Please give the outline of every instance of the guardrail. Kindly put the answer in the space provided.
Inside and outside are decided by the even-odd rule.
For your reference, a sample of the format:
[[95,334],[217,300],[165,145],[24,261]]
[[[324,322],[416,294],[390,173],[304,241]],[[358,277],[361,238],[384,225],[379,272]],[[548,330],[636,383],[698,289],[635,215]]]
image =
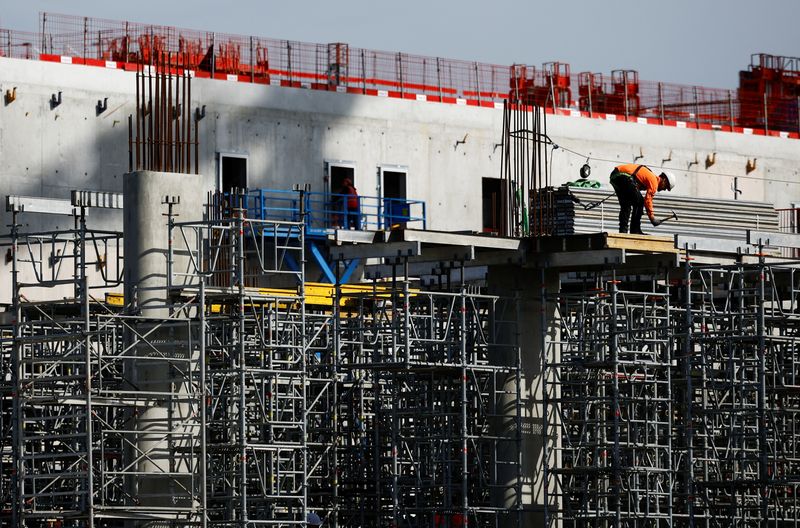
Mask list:
[[549,63],[540,68],[526,65],[509,66],[359,48],[343,43],[310,43],[187,29],[142,23],[47,13],[41,13],[39,34],[0,30],[0,56],[41,59],[135,69],[136,64],[152,65],[157,56],[168,53],[173,67],[190,70],[198,77],[423,100],[494,108],[507,100],[514,87],[524,86],[536,103],[553,113],[566,109],[591,117],[618,116],[627,120],[645,119],[650,123],[691,128],[713,129],[749,133],[760,129],[769,134],[796,138],[800,132],[800,98],[775,97],[749,98],[738,91],[642,80],[621,84],[611,75],[594,74],[588,88],[583,74],[572,74]]
[[[365,230],[379,230],[388,229],[395,225],[404,225],[410,227],[426,229],[426,205],[424,201],[398,198],[387,198],[375,196],[358,196],[358,208],[348,208],[349,195],[335,193],[307,192],[304,196],[304,204],[306,231],[309,236],[324,236],[338,228],[347,228]],[[249,218],[264,220],[301,221],[301,211],[299,193],[289,190],[255,189],[247,192],[247,213]]]
[[[800,208],[783,208],[781,209],[776,209],[779,220],[779,231],[783,233],[788,233],[793,234],[800,233]],[[782,256],[790,258],[796,258],[800,257],[800,250],[796,248],[781,248]]]

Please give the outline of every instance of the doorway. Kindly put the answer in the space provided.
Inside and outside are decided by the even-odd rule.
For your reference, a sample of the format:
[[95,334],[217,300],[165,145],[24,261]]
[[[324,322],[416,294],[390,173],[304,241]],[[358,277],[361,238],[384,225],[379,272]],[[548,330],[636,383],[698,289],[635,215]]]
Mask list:
[[218,181],[218,187],[220,191],[228,193],[235,189],[248,189],[248,183],[247,164],[248,160],[246,156],[240,155],[218,153],[218,170],[219,174]]
[[383,228],[389,228],[394,225],[404,225],[410,219],[410,209],[407,200],[407,171],[404,167],[392,166],[384,166],[380,168],[380,190],[381,198],[380,202],[382,220],[381,224]]
[[489,178],[484,177],[482,180],[482,231],[488,233],[502,234],[504,231],[504,210],[503,205],[505,185],[503,179],[497,178]]
[[341,195],[347,193],[342,184],[347,178],[351,183],[356,188],[355,163],[346,161],[329,160],[325,162],[325,170],[326,192],[324,210],[325,208],[325,221],[326,227],[343,227],[353,223],[360,224],[361,219],[359,214],[348,212],[347,200]]

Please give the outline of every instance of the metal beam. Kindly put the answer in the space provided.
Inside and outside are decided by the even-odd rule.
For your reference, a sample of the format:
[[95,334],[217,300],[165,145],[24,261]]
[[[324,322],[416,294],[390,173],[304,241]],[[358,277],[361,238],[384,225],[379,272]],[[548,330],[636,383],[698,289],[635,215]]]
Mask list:
[[9,195],[6,200],[6,211],[19,213],[24,212],[73,216],[80,213],[69,200],[39,197],[33,197]]
[[309,241],[309,246],[311,253],[321,270],[328,283],[335,284],[336,282],[336,276],[320,250],[315,243]]
[[382,258],[395,257],[412,257],[420,255],[422,251],[420,242],[398,242],[396,243],[375,243],[341,246],[335,246],[330,249],[331,258],[334,260],[348,260],[356,258],[369,258],[378,257]]
[[118,193],[97,191],[73,190],[71,193],[71,202],[73,206],[89,208],[119,209],[123,209],[123,193]]
[[516,250],[520,248],[522,243],[520,239],[503,238],[473,234],[465,234],[433,231],[429,231],[405,229],[403,230],[392,231],[389,236],[389,241],[404,241],[408,242],[415,241],[421,242],[425,244],[448,245],[453,246],[473,246],[476,248]]
[[[449,266],[449,263],[443,262],[436,263],[426,262],[408,263],[408,273],[410,277],[414,277],[433,276],[445,273],[450,269],[459,269],[459,266]],[[398,263],[397,265],[393,266],[389,264],[372,265],[364,267],[364,275],[366,279],[379,278],[391,278],[393,273],[393,269],[396,270],[397,275],[401,276],[404,270],[404,266]]]
[[687,249],[691,251],[718,253],[722,253],[739,254],[752,252],[752,249],[747,242],[740,240],[698,237],[679,235],[675,235],[675,246],[679,249]]
[[624,269],[639,269],[637,268],[654,269],[663,268],[670,269],[679,267],[681,264],[681,255],[677,253],[656,253],[652,254],[641,254],[637,255],[629,254],[625,255],[625,260]]
[[583,251],[561,252],[537,255],[533,259],[527,266],[531,267],[564,268],[577,268],[590,266],[607,265],[618,265],[625,264],[626,260],[626,249],[607,249],[605,250],[595,250]]
[[[421,254],[410,259],[410,262],[450,262],[454,261],[461,262],[469,262],[475,260],[475,248],[472,246],[422,246]],[[418,242],[410,242],[413,243],[420,243]]]
[[328,236],[329,240],[336,242],[337,244],[348,243],[371,244],[377,242],[386,242],[385,231],[368,231],[356,230],[336,229],[334,233]]
[[747,230],[747,241],[749,244],[756,245],[762,244],[767,246],[771,246],[791,248],[800,248],[800,234],[792,233],[782,233],[753,230]]

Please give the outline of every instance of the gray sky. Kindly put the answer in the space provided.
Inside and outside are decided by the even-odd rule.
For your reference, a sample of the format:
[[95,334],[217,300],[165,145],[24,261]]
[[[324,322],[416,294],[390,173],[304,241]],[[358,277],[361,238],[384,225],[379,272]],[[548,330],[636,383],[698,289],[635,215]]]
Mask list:
[[311,42],[348,42],[351,46],[509,65],[513,63],[539,64],[554,60],[570,63],[573,73],[589,70],[604,73],[621,68],[638,70],[641,79],[733,89],[738,85],[738,70],[747,68],[752,52],[800,57],[800,0],[591,0],[561,1],[511,0],[442,2],[438,0],[404,0],[393,2],[382,0],[309,1],[305,0],[199,0],[178,2],[163,0],[30,0],[18,2],[5,0],[0,16],[0,27],[35,31],[39,11],[45,11],[177,26],[187,28]]

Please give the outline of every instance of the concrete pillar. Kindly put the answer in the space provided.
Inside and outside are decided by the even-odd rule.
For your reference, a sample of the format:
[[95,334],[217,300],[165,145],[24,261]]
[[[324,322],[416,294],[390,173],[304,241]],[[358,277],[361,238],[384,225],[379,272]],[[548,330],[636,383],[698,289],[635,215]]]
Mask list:
[[[126,464],[133,464],[129,487],[135,504],[142,507],[172,509],[190,509],[197,504],[192,486],[199,446],[191,445],[199,435],[193,409],[201,408],[200,402],[189,402],[191,373],[196,367],[198,359],[189,347],[189,320],[174,316],[168,321],[170,310],[167,282],[169,243],[167,208],[162,203],[164,196],[180,196],[180,204],[175,206],[176,221],[185,222],[202,220],[203,207],[207,194],[200,175],[140,171],[124,175],[124,241],[125,297],[129,314],[141,316],[132,322],[126,340],[131,358],[125,365],[125,374],[132,388],[139,393],[131,421],[134,432],[130,436]],[[183,251],[175,251],[173,259],[175,270],[187,271],[189,257],[182,242]],[[194,237],[188,235],[190,245],[194,243]]]
[[[524,268],[517,266],[491,266],[488,272],[488,290],[490,294],[518,298],[516,337],[521,351],[522,445],[522,501],[523,507],[522,526],[526,528],[544,526],[545,516],[544,456],[546,446],[552,461],[557,454],[554,450],[559,440],[556,436],[548,438],[544,433],[544,391],[543,353],[554,354],[548,344],[558,340],[559,327],[553,303],[542,303],[543,294],[557,292],[560,284],[558,271]],[[504,395],[501,408],[505,409],[508,417],[504,427],[514,427],[516,379],[511,376],[506,382],[505,389],[508,394]],[[514,360],[507,348],[501,348],[493,360],[501,364],[512,365]],[[503,506],[510,506],[513,501],[512,490],[509,486],[503,498]],[[500,455],[505,461],[517,454],[509,452]],[[506,481],[511,482],[516,478],[516,474],[506,474]],[[550,397],[555,396],[551,384],[547,389]],[[551,477],[548,489],[555,489]],[[551,421],[558,418],[552,414],[547,418]]]
[[[177,222],[201,221],[207,194],[210,189],[205,187],[203,177],[199,175],[145,171],[139,171],[124,175],[123,189],[125,206],[123,219],[125,267],[125,302],[135,301],[136,313],[145,317],[161,318],[169,315],[166,286],[167,282],[167,258],[169,241],[166,215],[167,207],[161,203],[165,196],[180,196],[180,203],[174,206]],[[178,248],[174,255],[174,269],[183,273],[189,267],[189,256]],[[176,240],[176,245],[185,250],[185,245],[182,240]]]

